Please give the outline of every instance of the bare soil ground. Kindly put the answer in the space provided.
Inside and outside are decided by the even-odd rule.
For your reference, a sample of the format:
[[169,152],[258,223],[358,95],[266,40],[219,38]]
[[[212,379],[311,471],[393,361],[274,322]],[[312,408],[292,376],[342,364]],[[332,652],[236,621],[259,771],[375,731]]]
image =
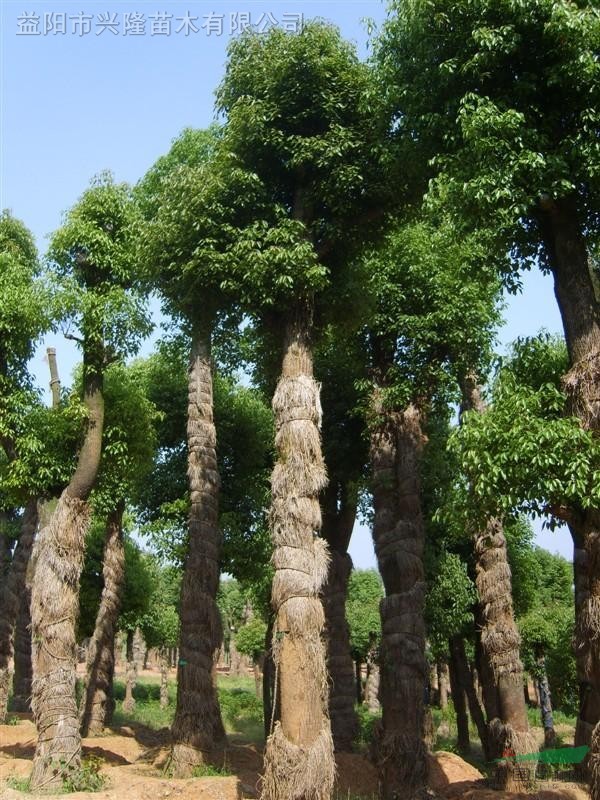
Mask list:
[[[102,773],[107,777],[104,790],[92,795],[78,792],[69,796],[75,800],[148,800],[167,798],[181,800],[234,800],[256,797],[259,791],[259,777],[262,767],[262,750],[256,744],[232,744],[228,750],[226,766],[232,777],[206,777],[179,781],[164,776],[164,769],[168,754],[168,730],[153,731],[138,724],[109,730],[104,736],[85,739],[83,743],[84,756],[94,756],[102,760]],[[36,731],[29,715],[20,714],[18,724],[0,726],[0,799],[5,800],[23,800],[25,795],[7,785],[7,778],[28,778],[35,746]],[[368,798],[377,794],[377,775],[373,766],[363,755],[341,754],[338,763],[338,794],[342,797],[357,795]]]
[[[205,777],[179,781],[164,776],[164,766],[168,756],[167,730],[153,731],[141,725],[132,725],[109,730],[104,736],[84,739],[84,755],[98,757],[102,762],[102,772],[106,779],[105,788],[94,794],[78,792],[68,796],[74,800],[160,800],[165,797],[174,800],[238,800],[256,797],[260,790],[259,777],[262,765],[262,751],[256,744],[232,744],[227,755],[227,770],[233,774],[229,777]],[[448,800],[533,800],[586,800],[590,796],[580,787],[559,784],[534,795],[502,793],[485,788],[482,775],[472,766],[452,753],[437,752],[430,759],[430,782],[435,794]],[[0,726],[0,800],[22,800],[28,796],[10,786],[11,779],[28,778],[35,744],[35,728],[28,715],[17,715],[21,718],[18,724]],[[337,798],[375,798],[377,794],[377,776],[375,768],[363,754],[339,754],[337,762],[338,778],[336,792]],[[46,800],[64,800],[65,795],[45,796]]]

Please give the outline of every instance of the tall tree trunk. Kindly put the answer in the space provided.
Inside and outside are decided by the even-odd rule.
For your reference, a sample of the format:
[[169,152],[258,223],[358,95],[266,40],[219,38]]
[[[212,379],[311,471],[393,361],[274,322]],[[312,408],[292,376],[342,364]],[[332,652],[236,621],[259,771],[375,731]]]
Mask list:
[[350,574],[352,570],[352,560],[347,552],[356,516],[357,502],[357,492],[352,488],[338,482],[330,482],[323,494],[322,502],[323,516],[322,534],[329,546],[331,558],[329,565],[327,580],[323,588],[322,597],[325,615],[325,634],[327,645],[327,668],[330,679],[329,700],[329,711],[335,751],[351,751],[358,732],[359,725],[355,704],[355,684],[354,665],[351,652],[349,627],[346,618],[346,604]]
[[96,735],[103,731],[108,718],[112,716],[113,697],[114,657],[115,640],[125,578],[125,555],[122,531],[122,519],[124,511],[124,503],[119,503],[118,507],[107,517],[103,561],[103,589],[95,623],[95,628],[87,650],[85,691],[81,708],[81,736]]
[[486,760],[492,758],[489,750],[488,731],[484,715],[477,694],[473,678],[473,673],[470,669],[466,655],[463,636],[453,636],[450,642],[450,650],[456,670],[457,678],[465,694],[467,699],[470,716],[477,729]]
[[449,671],[452,701],[456,715],[457,727],[457,742],[458,748],[461,754],[466,755],[470,752],[469,723],[465,699],[465,692],[464,688],[456,661],[455,652],[451,645],[450,654]]
[[134,656],[134,649],[133,645],[134,639],[134,630],[128,629],[126,635],[126,671],[125,694],[123,705],[123,711],[130,715],[134,710],[136,703],[135,699],[133,695],[133,690],[136,686],[137,672],[137,667]]
[[189,371],[187,435],[188,445],[188,476],[191,500],[189,519],[189,542],[181,589],[180,616],[180,649],[177,676],[177,703],[172,729],[172,764],[176,777],[189,777],[197,766],[205,763],[223,749],[226,741],[216,688],[212,677],[214,660],[222,644],[221,620],[216,601],[219,584],[220,531],[218,527],[219,477],[216,453],[216,432],[213,416],[213,389],[210,326],[194,330]]
[[264,656],[260,656],[257,660],[253,661],[253,671],[255,683],[255,691],[256,697],[260,699],[262,696],[262,678],[261,663],[264,670]]
[[14,636],[14,665],[12,706],[15,711],[24,712],[29,712],[31,708],[32,676],[31,635],[31,615],[30,611],[31,595],[31,588],[26,583],[19,605]]
[[351,751],[355,739],[358,733],[358,719],[355,707],[355,687],[354,666],[351,653],[349,629],[345,614],[346,601],[350,574],[352,570],[352,562],[348,553],[332,549],[327,581],[322,595],[326,624],[327,656],[327,667],[330,678],[329,709],[335,751]]
[[168,707],[169,703],[168,686],[168,679],[169,665],[168,652],[166,647],[162,646],[159,649],[160,679],[160,707],[164,709]]
[[574,546],[573,564],[574,576],[574,596],[576,631],[575,642],[575,651],[577,678],[579,689],[579,706],[575,737],[575,744],[590,746],[594,728],[600,717],[600,693],[598,685],[594,682],[592,673],[594,664],[593,651],[593,642],[586,637],[579,627],[585,619],[585,611],[588,605],[590,590],[588,553],[584,545],[583,520],[578,520],[578,524],[569,524]]
[[362,663],[360,659],[356,659],[354,663],[355,677],[356,697],[356,701],[359,705],[363,702],[364,698],[362,680]]
[[[540,220],[555,286],[555,292],[561,315],[571,367],[562,380],[568,398],[567,411],[580,419],[583,428],[597,434],[600,430],[600,305],[597,279],[579,215],[575,195],[556,200],[544,197],[540,203]],[[580,688],[580,709],[576,741],[583,743],[590,739],[591,792],[593,800],[600,800],[600,509],[592,507],[585,510],[580,509],[578,527],[588,573],[587,586],[576,602],[577,609],[575,638]],[[593,735],[588,736],[593,725]]]
[[[515,620],[512,599],[512,587],[506,540],[501,521],[492,517],[483,528],[475,533],[474,544],[476,563],[476,581],[481,629],[481,656],[482,678],[493,676],[497,705],[497,717],[488,717],[489,730],[488,737],[490,754],[500,758],[504,752],[519,754],[535,752],[536,746],[535,739],[529,729],[523,686],[524,672],[520,657],[520,638]],[[463,403],[462,410],[484,413],[485,407],[474,375],[467,375],[462,382]],[[507,790],[519,790],[512,764],[506,761],[499,766],[497,778],[500,786]]]
[[478,604],[475,610],[475,627],[476,631],[475,642],[475,651],[477,670],[479,676],[483,706],[485,710],[486,717],[488,724],[492,720],[499,717],[500,713],[499,711],[497,687],[492,667],[487,653],[483,648],[481,642],[481,636],[484,625],[482,608]]
[[373,413],[378,422],[371,429],[371,456],[373,479],[374,520],[373,533],[376,553],[386,595],[381,603],[382,635],[380,662],[381,674],[380,696],[383,710],[381,740],[377,746],[380,771],[380,791],[382,798],[412,797],[426,785],[426,748],[423,738],[424,697],[427,680],[427,665],[425,653],[424,598],[425,587],[423,563],[424,524],[421,506],[420,474],[421,454],[424,442],[420,411],[412,404],[399,414],[385,410],[376,392],[374,396]]
[[274,548],[272,562],[275,569],[272,590],[272,605],[276,617],[273,642],[273,651],[278,672],[278,690],[281,702],[281,718],[266,742],[265,771],[262,796],[264,800],[329,800],[333,788],[335,768],[331,729],[328,713],[328,690],[325,649],[322,635],[325,619],[319,594],[326,579],[329,557],[326,541],[314,535],[321,529],[320,494],[327,481],[320,440],[321,409],[318,386],[313,377],[313,357],[310,343],[311,315],[308,305],[299,304],[286,320],[282,371],[273,399],[275,419],[277,460],[272,476],[271,532]]
[[265,742],[272,730],[275,720],[280,717],[277,707],[274,708],[275,699],[275,666],[273,658],[272,646],[273,634],[273,618],[270,616],[265,637],[265,655],[263,667],[263,704],[264,724]]
[[377,714],[381,709],[379,698],[380,680],[380,671],[379,666],[373,658],[368,664],[368,668],[365,689],[365,703],[370,713]]
[[229,674],[234,677],[240,677],[244,672],[242,660],[242,654],[239,652],[235,643],[235,637],[236,631],[232,628],[229,646],[229,656],[230,660],[229,667]]
[[448,704],[448,690],[449,684],[448,665],[444,662],[439,662],[438,667],[439,702],[440,709],[443,710],[447,708]]
[[32,706],[38,734],[30,786],[35,791],[61,785],[65,775],[80,768],[81,743],[76,695],[76,627],[79,608],[79,583],[84,557],[85,535],[90,521],[90,511],[87,500],[95,482],[101,457],[104,409],[102,372],[92,366],[88,353],[84,351],[84,403],[88,412],[87,429],[74,474],[59,499],[49,524],[40,531],[35,547],[36,566],[33,579],[31,611],[32,621],[32,659],[33,667]]
[[13,653],[13,636],[20,602],[26,591],[26,576],[37,525],[38,517],[36,500],[30,500],[26,505],[21,523],[21,533],[0,595],[0,724],[6,719],[9,685],[9,662]]
[[546,668],[545,656],[541,652],[537,658],[537,671],[536,680],[540,701],[540,708],[542,725],[544,730],[544,746],[547,748],[552,748],[556,746],[556,735],[554,727],[550,689]]
[[430,706],[435,706],[439,707],[439,686],[438,667],[437,663],[431,663],[429,667],[429,702]]
[[[524,673],[519,653],[520,639],[514,618],[512,601],[511,578],[505,536],[499,519],[488,520],[485,530],[477,534],[475,541],[476,567],[476,584],[483,621],[481,636],[482,649],[490,664],[497,692],[499,717],[490,720],[489,739],[490,754],[500,758],[506,750],[518,754],[535,752],[536,747],[535,740],[529,730],[523,687]],[[516,791],[519,787],[509,763],[505,762],[499,771],[499,781],[503,788]]]

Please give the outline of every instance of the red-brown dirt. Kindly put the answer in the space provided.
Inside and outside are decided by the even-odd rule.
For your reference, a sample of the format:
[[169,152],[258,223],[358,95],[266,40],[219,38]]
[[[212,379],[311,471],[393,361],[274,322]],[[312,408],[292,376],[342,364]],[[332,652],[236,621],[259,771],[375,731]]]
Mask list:
[[[84,739],[84,755],[93,755],[101,760],[106,783],[102,791],[94,794],[80,792],[69,795],[74,800],[160,800],[239,800],[257,797],[259,792],[259,777],[262,766],[262,751],[255,744],[232,745],[227,752],[226,768],[232,777],[211,777],[177,780],[166,777],[163,772],[168,753],[168,730],[154,731],[138,724],[110,730],[106,735]],[[503,793],[484,788],[482,775],[472,766],[453,753],[439,752],[431,755],[429,761],[430,785],[436,796],[445,800],[577,800],[588,800],[589,795],[578,787],[561,786],[532,795]],[[12,778],[22,779],[29,775],[35,744],[35,727],[27,715],[20,715],[21,721],[16,725],[0,725],[0,800],[24,800],[27,796],[7,785],[6,780]],[[370,800],[377,797],[377,773],[375,767],[363,754],[339,754],[337,761],[337,776],[336,796],[341,800],[355,795]],[[64,800],[64,795],[45,795],[45,800]]]

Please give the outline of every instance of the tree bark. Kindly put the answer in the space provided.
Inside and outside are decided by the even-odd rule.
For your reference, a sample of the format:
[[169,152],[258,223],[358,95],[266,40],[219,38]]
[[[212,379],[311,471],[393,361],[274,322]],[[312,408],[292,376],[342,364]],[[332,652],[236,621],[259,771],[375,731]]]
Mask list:
[[87,649],[85,690],[80,715],[82,736],[97,735],[103,731],[108,718],[112,717],[113,696],[114,658],[115,639],[125,579],[125,554],[122,531],[122,519],[124,511],[124,503],[120,503],[107,519],[103,561],[103,589],[95,623],[95,628]]
[[273,630],[273,618],[270,616],[265,637],[265,654],[263,666],[263,702],[264,722],[265,742],[271,732],[275,721],[280,718],[279,706],[278,699],[275,695],[275,667],[272,650]]
[[31,708],[32,676],[31,633],[31,615],[30,611],[31,595],[31,588],[26,584],[19,605],[14,636],[14,665],[12,706],[15,711],[24,712],[29,712]]
[[332,548],[327,580],[322,595],[325,617],[325,626],[327,646],[327,667],[330,678],[329,709],[335,751],[351,751],[358,732],[358,719],[355,707],[355,689],[354,666],[351,653],[349,629],[345,613],[349,580],[352,569],[352,561],[347,552],[341,552]]
[[229,666],[229,674],[234,677],[239,677],[244,673],[242,661],[242,654],[239,652],[235,643],[235,635],[236,631],[232,628],[231,632],[231,636],[229,644],[229,657],[230,661]]
[[[482,680],[493,680],[495,697],[489,696],[488,725],[489,754],[497,759],[506,752],[518,754],[536,752],[535,740],[529,729],[523,686],[524,672],[519,653],[520,638],[514,617],[511,576],[506,541],[501,520],[491,517],[482,530],[475,531],[474,546],[476,562],[476,586],[478,595],[481,653],[480,663]],[[462,383],[463,402],[462,411],[486,412],[475,376],[467,374]],[[498,768],[497,777],[500,787],[508,791],[516,791],[519,787],[511,762],[506,759]],[[489,717],[496,711],[497,716]]]
[[357,658],[354,663],[355,678],[356,696],[356,701],[359,705],[363,702],[364,698],[362,682],[362,662]]
[[213,390],[210,325],[194,329],[188,379],[188,410],[187,429],[188,451],[188,476],[191,500],[189,519],[189,542],[181,589],[180,653],[177,674],[177,701],[172,730],[172,764],[175,777],[190,777],[195,767],[206,763],[225,747],[226,740],[216,688],[212,677],[215,655],[219,652],[223,639],[220,614],[216,603],[219,581],[220,532],[218,526],[219,489],[220,483],[216,452],[216,432],[213,415]]
[[[563,386],[567,394],[567,412],[579,418],[583,428],[597,434],[600,430],[600,307],[597,277],[577,208],[577,200],[574,195],[555,200],[544,197],[540,203],[540,222],[549,263],[554,277],[555,293],[561,314],[570,363],[569,372],[563,377]],[[590,742],[591,793],[593,800],[600,800],[600,508],[578,509],[578,548],[584,551],[577,564],[576,552],[576,619],[575,642],[580,690],[580,709],[575,742],[582,744]],[[587,564],[587,579],[578,587],[577,571]]]
[[451,645],[449,665],[449,671],[452,701],[456,715],[457,727],[457,743],[459,751],[463,755],[468,755],[470,752],[469,721],[466,707],[464,687],[461,680],[454,650]]
[[492,758],[489,750],[488,731],[483,711],[479,702],[473,678],[473,673],[469,668],[463,636],[457,635],[450,640],[450,649],[455,667],[458,681],[464,692],[467,700],[470,716],[477,729],[486,760]]
[[36,500],[30,500],[26,505],[21,523],[21,531],[17,545],[0,594],[0,724],[6,719],[9,685],[10,681],[9,664],[13,651],[13,636],[21,599],[26,593],[26,576],[31,554],[38,520],[37,505]]
[[135,699],[133,695],[133,690],[136,686],[137,672],[137,667],[134,656],[134,649],[133,645],[134,639],[134,631],[128,628],[126,636],[126,674],[125,695],[123,703],[123,711],[129,715],[134,711],[136,703]]
[[438,665],[438,674],[439,696],[439,705],[441,710],[447,709],[448,704],[448,686],[449,682],[448,669],[448,665],[444,662],[440,662]]
[[381,709],[379,698],[380,678],[380,670],[377,662],[373,660],[369,662],[365,688],[365,703],[370,713],[377,714]]
[[328,713],[328,690],[325,647],[322,636],[325,619],[319,594],[326,579],[329,559],[327,543],[316,535],[321,527],[320,494],[327,481],[320,440],[321,411],[318,385],[313,378],[313,358],[310,340],[312,321],[309,305],[300,302],[286,318],[282,372],[273,398],[276,432],[275,442],[277,459],[272,478],[271,532],[274,548],[272,562],[275,569],[272,590],[272,604],[275,615],[273,651],[278,673],[278,690],[281,702],[281,718],[266,742],[265,771],[262,796],[264,800],[286,800],[297,799],[328,800],[332,793],[335,770],[331,729]]
[[[483,531],[477,534],[475,540],[476,568],[476,584],[483,621],[481,636],[482,649],[490,664],[497,694],[499,716],[489,721],[489,754],[496,758],[501,757],[505,751],[517,754],[536,752],[535,740],[529,730],[523,687],[524,673],[519,653],[520,637],[515,623],[512,601],[511,576],[504,533],[499,519],[490,519]],[[517,791],[519,786],[510,763],[506,761],[500,767],[498,774],[499,784],[507,791]]]
[[542,726],[544,730],[544,747],[553,749],[556,745],[556,735],[553,720],[552,707],[550,690],[546,668],[546,664],[544,655],[540,654],[537,659],[537,673],[536,680],[540,702],[540,707]]
[[81,757],[81,743],[76,695],[76,669],[77,663],[76,628],[79,606],[78,599],[79,583],[84,557],[85,535],[89,524],[90,512],[87,499],[95,483],[101,457],[104,410],[102,372],[91,365],[88,352],[84,352],[84,403],[88,412],[87,429],[74,474],[60,497],[49,524],[41,530],[35,546],[35,568],[32,590],[32,660],[33,666],[32,707],[38,735],[30,786],[34,792],[60,786],[66,774],[79,768]]
[[323,588],[322,597],[325,615],[325,634],[327,645],[327,669],[330,677],[329,712],[335,751],[351,752],[359,728],[358,717],[355,707],[355,686],[354,665],[351,652],[349,627],[346,618],[346,603],[349,581],[352,569],[352,560],[347,552],[356,516],[357,502],[357,492],[346,485],[330,482],[322,497],[323,521],[322,535],[329,545],[331,557],[327,579]]
[[593,676],[594,667],[598,660],[594,656],[593,642],[586,636],[585,629],[587,621],[586,614],[590,597],[590,583],[588,551],[584,545],[583,520],[580,525],[569,524],[574,546],[573,568],[574,572],[574,596],[576,629],[575,644],[575,651],[577,678],[579,689],[579,706],[575,737],[576,746],[586,745],[590,746],[595,725],[600,718],[600,688]]
[[382,798],[413,797],[426,785],[426,748],[423,738],[424,699],[428,668],[425,656],[424,595],[425,589],[423,562],[424,524],[421,506],[420,474],[421,454],[424,443],[420,411],[411,404],[401,414],[385,410],[376,391],[373,401],[373,413],[378,422],[371,428],[371,457],[373,480],[374,521],[373,532],[376,553],[386,595],[381,603],[382,637],[380,658],[381,680],[380,695],[383,711],[381,736],[377,746],[380,776],[380,793]]
[[168,686],[169,661],[167,648],[163,647],[159,647],[160,678],[160,707],[164,709],[168,707],[169,703]]

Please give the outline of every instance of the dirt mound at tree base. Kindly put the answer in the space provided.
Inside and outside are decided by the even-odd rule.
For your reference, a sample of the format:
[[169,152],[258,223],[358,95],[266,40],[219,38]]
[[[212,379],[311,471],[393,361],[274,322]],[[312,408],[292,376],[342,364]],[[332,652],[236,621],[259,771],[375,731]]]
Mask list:
[[475,788],[478,782],[482,781],[484,777],[477,769],[454,753],[443,751],[439,751],[429,754],[428,758],[429,786],[434,792],[442,792],[450,786],[456,785],[459,789],[466,790],[470,788]]

